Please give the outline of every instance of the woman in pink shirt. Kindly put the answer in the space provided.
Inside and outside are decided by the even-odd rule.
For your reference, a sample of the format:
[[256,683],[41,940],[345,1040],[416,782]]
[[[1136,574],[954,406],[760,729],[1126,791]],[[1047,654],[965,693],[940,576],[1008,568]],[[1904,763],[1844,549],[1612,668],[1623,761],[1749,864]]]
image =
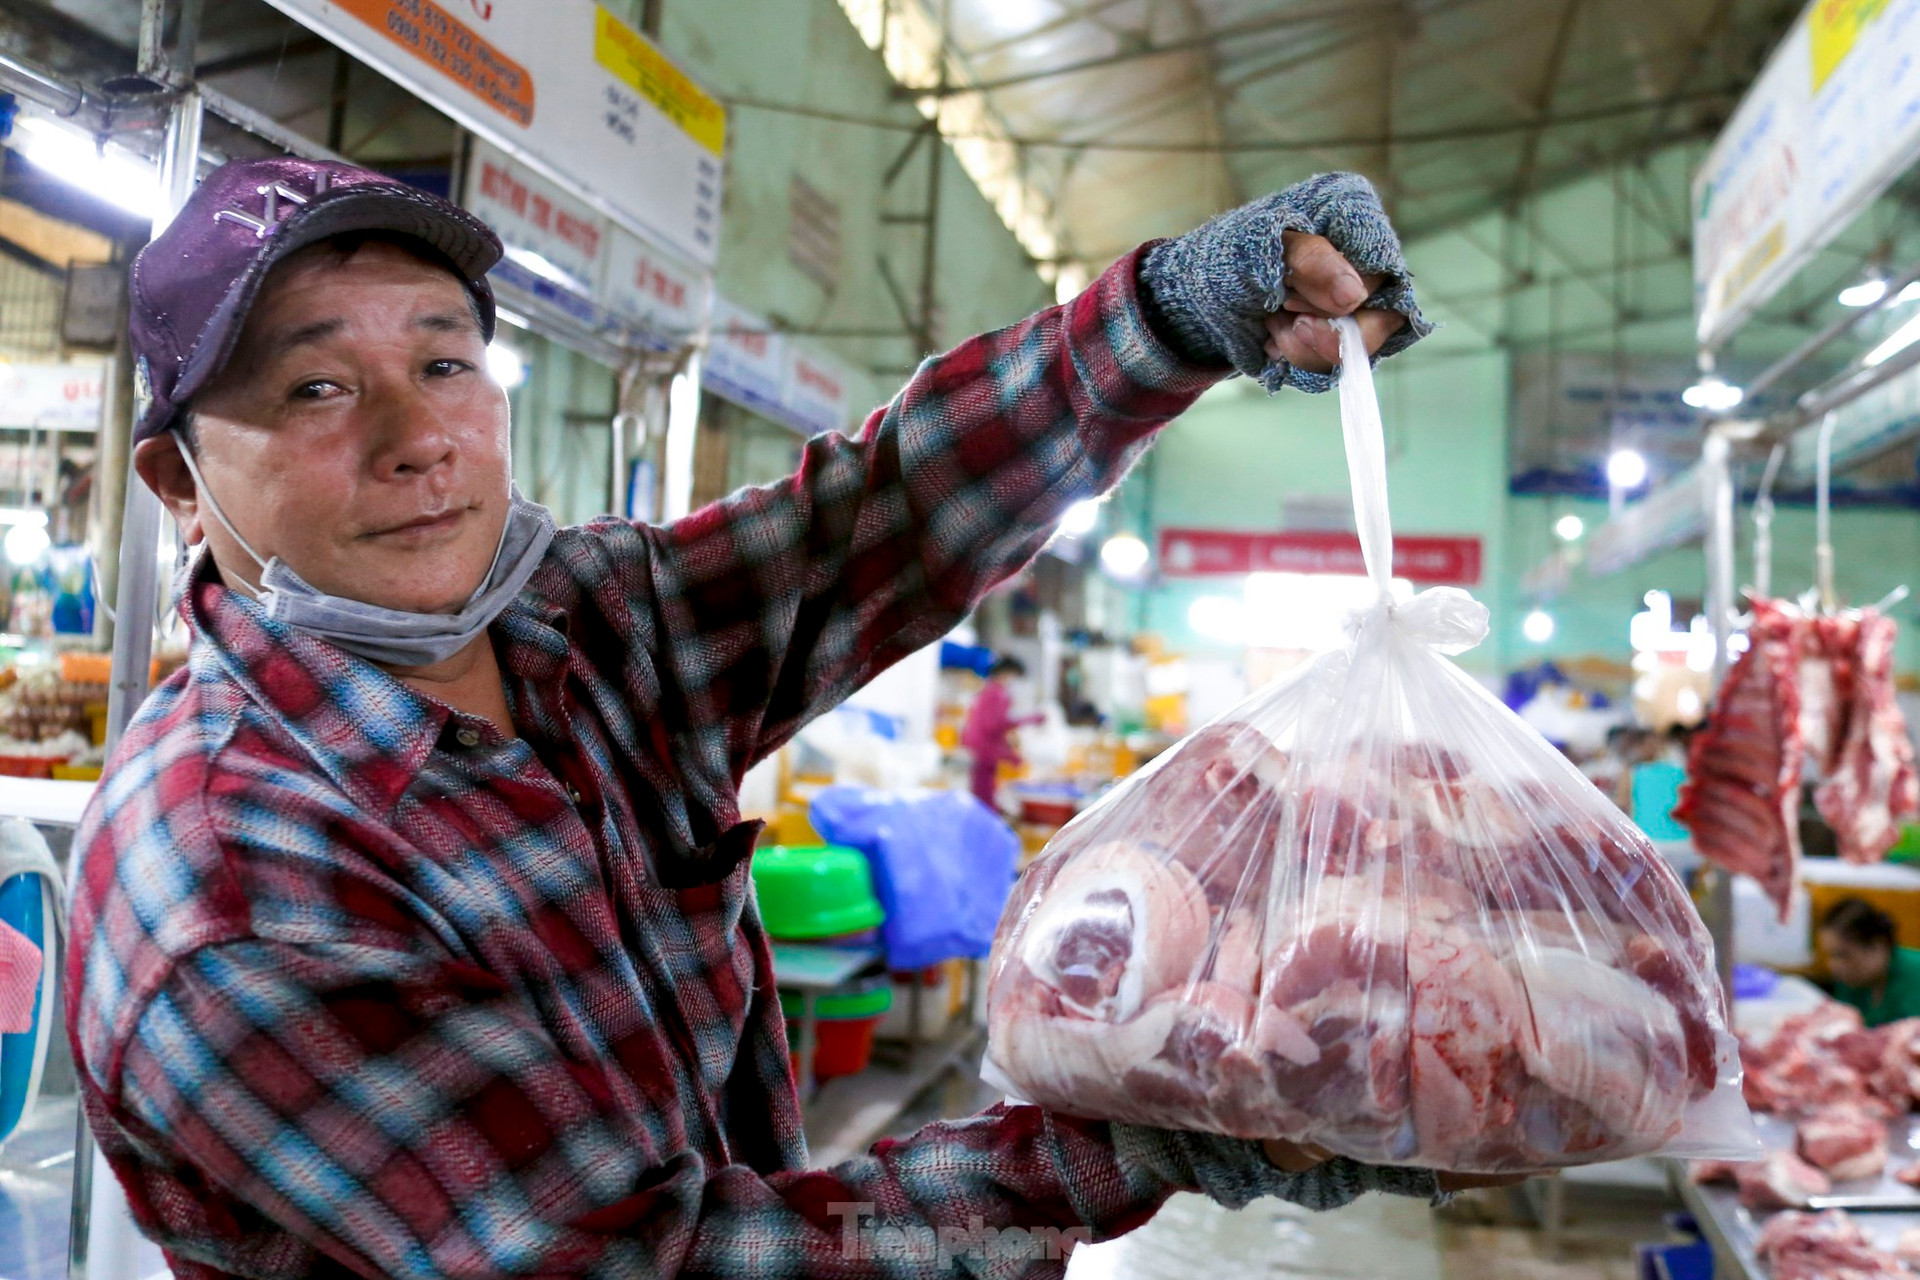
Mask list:
[[1045,719],[1040,713],[1014,719],[1011,713],[1011,696],[1008,686],[1011,677],[1025,674],[1024,663],[1010,655],[997,658],[990,669],[988,680],[969,709],[961,734],[961,743],[972,755],[970,788],[973,794],[991,809],[996,808],[995,794],[998,766],[1002,761],[1018,762],[1020,757],[1009,737],[1012,730],[1027,724],[1037,724]]

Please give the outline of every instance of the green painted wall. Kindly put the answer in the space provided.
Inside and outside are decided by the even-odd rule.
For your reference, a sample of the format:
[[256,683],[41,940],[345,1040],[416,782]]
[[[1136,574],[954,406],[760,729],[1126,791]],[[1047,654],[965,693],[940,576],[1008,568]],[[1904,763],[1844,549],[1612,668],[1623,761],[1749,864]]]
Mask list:
[[[1247,380],[1237,379],[1212,391],[1166,431],[1144,468],[1131,477],[1108,526],[1140,519],[1143,504],[1135,491],[1152,488],[1151,527],[1188,526],[1263,529],[1279,528],[1286,496],[1325,496],[1343,500],[1349,492],[1337,398],[1286,391],[1271,398]],[[1388,442],[1390,498],[1396,530],[1407,532],[1481,536],[1489,569],[1501,564],[1506,537],[1504,456],[1506,361],[1502,352],[1483,346],[1438,343],[1379,366],[1378,386]],[[1238,592],[1237,579],[1190,579],[1146,591],[1133,616],[1180,648],[1209,648],[1187,625],[1187,608],[1200,595]],[[1490,668],[1502,661],[1499,643],[1492,639],[1468,661]]]
[[[918,306],[922,241],[918,226],[882,223],[882,211],[918,215],[926,205],[926,148],[917,151],[889,190],[883,176],[908,140],[908,134],[743,107],[731,110],[718,285],[731,300],[797,329],[902,328],[902,323],[875,258],[883,245],[911,305]],[[709,91],[868,117],[918,121],[912,106],[895,98],[893,81],[833,0],[798,0],[774,5],[757,0],[667,0],[660,40],[668,52]],[[945,153],[938,221],[936,282],[942,345],[1015,321],[1053,299],[1017,243],[950,154]],[[789,190],[796,174],[839,204],[842,253],[838,286],[829,292],[788,260]],[[808,338],[867,374],[868,386],[854,398],[862,410],[889,399],[924,353],[908,338]]]

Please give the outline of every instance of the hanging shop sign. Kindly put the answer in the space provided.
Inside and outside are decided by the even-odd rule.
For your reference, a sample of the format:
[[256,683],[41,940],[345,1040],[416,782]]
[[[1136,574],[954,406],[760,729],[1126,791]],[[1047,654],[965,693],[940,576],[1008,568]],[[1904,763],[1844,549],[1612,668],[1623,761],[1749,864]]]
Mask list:
[[785,376],[783,344],[767,319],[722,299],[716,299],[709,336],[709,347],[703,371],[703,382],[718,394],[757,412],[775,416],[780,409]]
[[699,327],[700,315],[706,304],[707,288],[702,274],[615,226],[607,246],[600,295],[605,306],[616,315],[675,346],[689,338]]
[[794,341],[775,330],[767,319],[719,298],[715,304],[707,356],[702,373],[703,385],[712,392],[807,435],[850,427],[856,407],[853,370],[840,361]]
[[62,363],[0,363],[0,427],[91,433],[97,431],[102,416],[105,387],[105,369],[103,365]]
[[784,360],[783,405],[794,425],[808,435],[848,427],[853,412],[849,371],[837,361],[794,344],[787,344]]
[[[1300,530],[1270,533],[1209,529],[1169,528],[1161,530],[1159,564],[1164,577],[1192,577],[1270,572],[1364,576],[1366,569],[1357,535],[1335,530]],[[1483,565],[1483,540],[1474,536],[1394,536],[1393,574],[1419,583],[1470,586],[1480,583]]]
[[496,146],[584,195],[600,212],[710,268],[717,254],[725,111],[640,33],[588,0],[273,0],[273,5],[378,69]]
[[498,232],[509,254],[534,271],[592,296],[603,274],[609,237],[609,220],[549,180],[485,142],[475,142],[467,168],[465,206]]
[[1774,53],[1709,153],[1693,186],[1697,336],[1702,345],[1717,346],[1920,156],[1920,0],[1813,0]]
[[495,279],[548,302],[592,332],[618,340],[614,330],[628,328],[639,343],[667,351],[684,343],[697,332],[707,296],[706,272],[644,240],[494,146],[476,140],[466,167],[462,203],[496,229],[507,248],[507,258],[495,271]]

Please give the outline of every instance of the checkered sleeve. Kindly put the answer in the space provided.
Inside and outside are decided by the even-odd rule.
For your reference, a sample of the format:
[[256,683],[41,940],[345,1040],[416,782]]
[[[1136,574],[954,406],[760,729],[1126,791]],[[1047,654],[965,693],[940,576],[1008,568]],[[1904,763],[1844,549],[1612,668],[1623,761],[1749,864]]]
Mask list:
[[651,580],[633,585],[657,611],[663,674],[684,701],[684,724],[726,726],[729,763],[736,774],[893,662],[947,633],[993,586],[1019,570],[1043,547],[1068,504],[1105,492],[1122,478],[1154,433],[1226,372],[1184,364],[1147,325],[1136,290],[1137,253],[1119,261],[1075,299],[927,360],[892,402],[872,415],[856,439],[830,432],[806,443],[799,471],[780,482],[740,492],[655,532],[643,554]]
[[[528,1001],[480,967],[425,950],[341,941],[295,943],[249,939],[209,944],[183,958],[138,1022],[111,1090],[145,1165],[171,1171],[146,1193],[222,1207],[206,1237],[244,1240],[248,1221],[276,1226],[313,1251],[306,1259],[279,1255],[265,1275],[325,1271],[321,1257],[362,1276],[803,1277],[1060,1276],[1067,1246],[1137,1226],[1188,1176],[1180,1162],[1117,1154],[1111,1127],[1012,1106],[940,1123],[827,1170],[762,1175],[744,1166],[711,1167],[678,1140],[627,1077],[557,1049]],[[197,1232],[171,1245],[191,1258]],[[233,1265],[225,1248],[197,1262]]]

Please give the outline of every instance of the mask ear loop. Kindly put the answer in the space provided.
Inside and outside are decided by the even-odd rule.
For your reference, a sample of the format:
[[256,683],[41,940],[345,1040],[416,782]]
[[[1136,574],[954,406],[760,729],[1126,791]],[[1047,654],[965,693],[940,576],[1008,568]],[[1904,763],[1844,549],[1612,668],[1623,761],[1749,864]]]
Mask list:
[[507,543],[515,509],[523,500],[516,486],[510,480],[508,516],[505,520],[488,570],[465,603],[470,605],[484,594],[492,585]]
[[[169,430],[175,438],[180,455],[195,483],[199,500],[204,502],[208,510],[225,530],[254,561],[263,576],[269,567],[268,561],[261,557],[227,517],[205,481],[179,428],[173,428]],[[248,585],[256,597],[266,594],[263,588]]]

